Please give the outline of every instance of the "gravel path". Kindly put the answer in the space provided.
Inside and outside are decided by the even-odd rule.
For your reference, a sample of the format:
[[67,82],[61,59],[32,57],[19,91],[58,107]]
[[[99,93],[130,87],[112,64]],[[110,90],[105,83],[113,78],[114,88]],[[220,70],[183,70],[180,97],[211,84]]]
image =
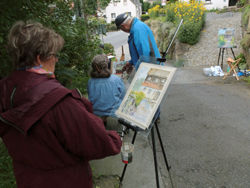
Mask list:
[[[186,52],[184,56],[186,61],[184,66],[206,66],[217,65],[219,50],[217,46],[217,42],[218,38],[217,39],[218,30],[222,28],[235,28],[235,40],[237,48],[234,48],[234,52],[236,56],[240,54],[241,49],[240,42],[242,38],[241,31],[241,12],[227,12],[219,14],[215,13],[207,13],[206,22],[205,26],[201,33],[200,40],[196,45],[190,46],[188,52]],[[224,52],[224,59],[229,57],[233,57],[230,48]],[[224,60],[224,65],[226,63]]]

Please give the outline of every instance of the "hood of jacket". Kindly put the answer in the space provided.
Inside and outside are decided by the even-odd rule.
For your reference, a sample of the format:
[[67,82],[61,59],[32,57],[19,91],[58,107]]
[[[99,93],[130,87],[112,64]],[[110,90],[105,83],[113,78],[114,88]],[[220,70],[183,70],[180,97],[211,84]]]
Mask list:
[[66,95],[72,91],[62,86],[55,78],[51,78],[46,75],[39,74],[25,71],[14,71],[9,77],[5,78],[0,81],[0,136],[3,136],[5,132],[12,126],[23,134],[27,134],[28,130],[51,108],[58,102]]

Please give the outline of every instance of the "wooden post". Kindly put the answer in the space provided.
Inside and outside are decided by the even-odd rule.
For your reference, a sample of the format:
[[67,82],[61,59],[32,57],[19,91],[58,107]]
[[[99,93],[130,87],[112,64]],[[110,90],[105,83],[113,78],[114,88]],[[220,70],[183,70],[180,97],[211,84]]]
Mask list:
[[125,56],[123,46],[122,44],[122,54],[120,60],[120,61],[124,61],[125,60]]

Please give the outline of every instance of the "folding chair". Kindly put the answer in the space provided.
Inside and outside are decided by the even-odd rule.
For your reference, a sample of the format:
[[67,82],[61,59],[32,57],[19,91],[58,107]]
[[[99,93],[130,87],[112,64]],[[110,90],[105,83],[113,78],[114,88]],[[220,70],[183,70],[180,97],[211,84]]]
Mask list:
[[233,71],[237,80],[239,80],[239,78],[235,69],[237,68],[239,63],[241,59],[242,58],[240,58],[236,60],[231,59],[233,58],[229,58],[228,57],[227,62],[230,68],[229,72],[224,75],[223,79],[224,79],[228,78],[226,77],[230,75],[232,71]]

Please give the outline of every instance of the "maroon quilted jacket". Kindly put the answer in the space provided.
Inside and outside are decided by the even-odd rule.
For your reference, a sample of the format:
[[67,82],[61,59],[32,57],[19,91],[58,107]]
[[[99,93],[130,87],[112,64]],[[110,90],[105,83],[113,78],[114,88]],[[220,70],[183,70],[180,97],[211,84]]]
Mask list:
[[88,161],[120,153],[121,140],[118,134],[112,131],[106,131],[102,121],[92,113],[92,107],[89,101],[81,97],[76,91],[72,91],[65,88],[54,79],[40,74],[23,71],[17,71],[12,73],[9,77],[0,81],[0,134],[4,143],[7,147],[9,153],[13,160],[14,171],[17,182],[19,188],[92,188],[92,176]]

